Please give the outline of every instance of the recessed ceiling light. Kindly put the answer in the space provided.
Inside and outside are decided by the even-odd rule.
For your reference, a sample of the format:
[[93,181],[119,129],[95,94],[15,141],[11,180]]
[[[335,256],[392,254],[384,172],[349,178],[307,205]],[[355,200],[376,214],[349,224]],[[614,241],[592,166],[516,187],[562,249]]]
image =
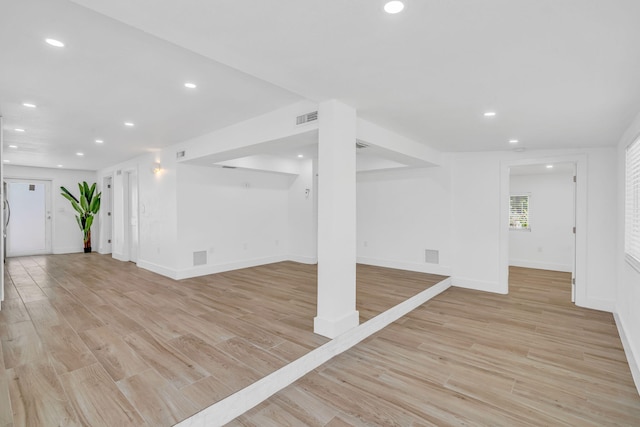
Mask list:
[[104,141],[100,139],[96,139],[95,142],[95,143],[100,144],[102,144]]
[[184,82],[184,86],[187,88],[194,89],[198,86],[195,84],[190,82],[186,82],[185,84]]
[[390,1],[385,4],[384,8],[385,12],[389,13],[390,14],[395,14],[400,12],[404,9],[404,5],[402,1]]
[[30,108],[36,108],[36,105],[31,103],[26,102],[22,104],[24,106]]
[[50,45],[56,47],[63,47],[65,46],[64,43],[58,40],[50,38],[46,38],[48,39],[45,39],[45,42]]
[[546,165],[546,168],[549,169],[553,168],[553,165]]
[[297,158],[298,157],[299,158],[303,158],[304,157],[303,154],[298,154]]
[[80,152],[77,152],[76,155],[79,156],[84,156],[84,153]]
[[9,148],[16,149],[19,147],[16,145],[9,145]]
[[124,122],[124,125],[128,127],[134,127],[135,125],[134,123],[130,122]]
[[519,143],[519,140],[515,139],[510,139],[508,142],[511,144],[515,144]]
[[25,130],[21,128],[15,128],[14,131],[19,132],[25,132]]
[[484,115],[486,117],[492,117],[496,116],[496,112],[490,111],[489,112],[485,112]]
[[10,160],[6,159],[2,160],[6,163],[10,163]]
[[64,165],[59,165],[61,164],[57,165],[58,168],[62,168],[63,166]]

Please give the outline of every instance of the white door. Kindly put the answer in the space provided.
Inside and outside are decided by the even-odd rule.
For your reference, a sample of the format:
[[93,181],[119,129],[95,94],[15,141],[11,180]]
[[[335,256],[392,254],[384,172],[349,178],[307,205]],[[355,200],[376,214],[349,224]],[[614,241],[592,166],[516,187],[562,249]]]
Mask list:
[[137,262],[138,256],[138,195],[137,174],[134,170],[128,173],[128,188],[129,204],[128,202],[129,210],[129,229],[128,233],[129,239],[129,260],[133,262]]
[[11,214],[7,226],[7,256],[20,256],[44,254],[51,253],[51,182],[35,180],[7,180],[7,199]]

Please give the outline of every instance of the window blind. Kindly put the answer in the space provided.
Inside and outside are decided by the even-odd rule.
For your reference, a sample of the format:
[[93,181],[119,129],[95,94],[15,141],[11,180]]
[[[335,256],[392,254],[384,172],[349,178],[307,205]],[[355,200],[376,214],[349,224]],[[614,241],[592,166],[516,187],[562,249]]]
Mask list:
[[636,267],[640,267],[640,137],[626,149],[625,180],[625,254],[632,258]]
[[512,195],[510,198],[510,210],[509,214],[510,228],[521,229],[530,229],[529,212],[529,195]]

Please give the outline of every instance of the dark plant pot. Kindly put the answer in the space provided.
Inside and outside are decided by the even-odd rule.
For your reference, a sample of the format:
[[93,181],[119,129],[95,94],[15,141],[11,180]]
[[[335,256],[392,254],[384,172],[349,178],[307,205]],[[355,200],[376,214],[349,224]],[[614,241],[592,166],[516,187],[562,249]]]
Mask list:
[[85,247],[84,249],[84,253],[91,253],[92,249],[90,246],[89,247]]

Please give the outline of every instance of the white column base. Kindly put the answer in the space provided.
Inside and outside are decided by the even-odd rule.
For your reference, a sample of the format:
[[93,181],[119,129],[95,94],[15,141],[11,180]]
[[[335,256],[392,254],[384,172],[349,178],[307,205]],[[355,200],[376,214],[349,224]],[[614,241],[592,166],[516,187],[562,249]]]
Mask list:
[[333,339],[345,332],[359,326],[359,312],[355,309],[354,311],[336,320],[330,320],[316,316],[314,319],[314,333]]

